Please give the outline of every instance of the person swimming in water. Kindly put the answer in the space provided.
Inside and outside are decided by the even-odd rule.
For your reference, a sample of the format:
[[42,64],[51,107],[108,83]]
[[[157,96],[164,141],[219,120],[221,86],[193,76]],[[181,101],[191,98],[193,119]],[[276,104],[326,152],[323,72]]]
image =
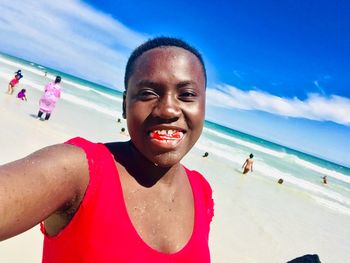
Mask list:
[[251,153],[242,166],[243,170],[243,174],[245,174],[249,172],[249,171],[253,172],[253,159],[254,155]]

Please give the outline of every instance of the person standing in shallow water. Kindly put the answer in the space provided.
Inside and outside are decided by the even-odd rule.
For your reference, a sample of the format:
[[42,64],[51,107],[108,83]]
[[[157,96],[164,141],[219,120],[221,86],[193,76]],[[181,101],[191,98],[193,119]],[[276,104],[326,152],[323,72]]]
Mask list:
[[249,171],[253,172],[253,159],[254,155],[251,153],[249,156],[248,160],[247,158],[246,160],[242,166],[243,170],[243,174],[245,174],[249,172]]
[[44,236],[43,262],[57,263],[62,262],[177,262],[185,263],[194,261],[204,263],[210,262],[208,242],[210,225],[213,215],[213,204],[211,187],[202,175],[183,166],[180,162],[200,137],[204,125],[206,77],[204,63],[198,51],[179,39],[162,37],[149,40],[134,51],[129,58],[125,72],[125,90],[123,98],[123,116],[126,120],[131,140],[126,142],[93,143],[81,138],[74,138],[64,144],[54,145],[38,151],[23,159],[0,167],[0,208],[7,216],[0,221],[0,240],[16,235],[43,221],[41,225]]
[[328,176],[323,176],[322,178],[323,184],[326,184],[324,185],[328,184],[327,177]]
[[59,85],[61,81],[61,77],[57,76],[54,82],[51,82],[46,85],[44,90],[44,94],[41,98],[39,102],[39,104],[40,108],[38,112],[37,119],[41,120],[41,118],[44,112],[46,113],[45,120],[49,120],[51,114],[54,109],[57,102],[60,99],[61,95],[61,89]]

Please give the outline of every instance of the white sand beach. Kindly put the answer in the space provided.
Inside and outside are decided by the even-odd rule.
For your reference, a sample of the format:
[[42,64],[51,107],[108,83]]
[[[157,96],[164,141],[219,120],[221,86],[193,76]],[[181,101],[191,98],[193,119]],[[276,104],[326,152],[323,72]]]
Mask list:
[[[208,179],[213,189],[215,205],[215,215],[211,226],[210,243],[212,263],[230,263],[234,262],[251,263],[259,263],[284,262],[305,254],[318,254],[322,262],[333,263],[349,261],[348,257],[350,241],[350,215],[335,211],[319,204],[312,199],[289,186],[287,182],[281,185],[253,173],[243,176],[240,172],[240,167],[213,154],[203,160],[201,156],[203,151],[195,147],[183,161],[188,168],[199,170]],[[118,124],[115,118],[86,107],[80,106],[64,99],[59,100],[49,122],[40,121],[35,118],[38,110],[38,102],[42,92],[32,87],[32,82],[44,86],[50,79],[24,70],[24,79],[20,81],[13,96],[5,94],[8,83],[17,67],[1,63],[0,72],[0,118],[1,122],[0,137],[0,165],[21,158],[40,148],[65,141],[70,138],[78,136],[97,142],[127,140],[128,137],[120,133],[120,127],[126,127],[124,120]],[[14,238],[0,242],[0,263],[18,262],[35,263],[41,261],[42,245],[42,236],[38,226]],[[28,101],[21,101],[15,96],[21,88],[26,88]],[[116,103],[116,114],[120,106]]]

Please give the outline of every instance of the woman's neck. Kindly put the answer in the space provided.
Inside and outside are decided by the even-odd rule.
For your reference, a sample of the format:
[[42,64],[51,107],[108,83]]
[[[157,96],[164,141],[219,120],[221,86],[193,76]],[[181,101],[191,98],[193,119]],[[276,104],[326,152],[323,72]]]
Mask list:
[[123,166],[132,177],[141,185],[145,187],[151,187],[157,183],[167,184],[169,186],[173,184],[176,174],[183,172],[183,169],[180,163],[170,167],[162,167],[157,164],[152,162],[143,156],[133,144],[130,140],[129,142],[119,143],[107,144],[107,146],[114,156],[115,160]]

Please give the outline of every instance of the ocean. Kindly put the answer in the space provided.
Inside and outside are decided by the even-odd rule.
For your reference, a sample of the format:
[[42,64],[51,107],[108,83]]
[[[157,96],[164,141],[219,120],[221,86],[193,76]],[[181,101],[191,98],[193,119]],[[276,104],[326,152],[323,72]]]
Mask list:
[[[201,152],[209,152],[209,158],[214,158],[223,162],[232,169],[234,176],[241,176],[241,166],[250,153],[254,153],[254,171],[252,175],[257,178],[277,183],[280,178],[284,180],[284,187],[308,196],[320,205],[339,213],[350,215],[350,168],[268,141],[206,120],[202,136],[195,148]],[[57,75],[62,76],[63,81],[61,86],[63,91],[62,99],[83,107],[87,107],[106,115],[113,121],[121,117],[122,92],[95,83],[31,62],[0,53],[0,62],[22,70],[25,86],[42,91],[43,87],[43,78],[53,79]],[[323,176],[328,176],[328,184],[324,185],[321,180]],[[5,72],[0,72],[0,76],[8,78],[11,73]],[[26,74],[32,76],[31,80],[26,80]]]

